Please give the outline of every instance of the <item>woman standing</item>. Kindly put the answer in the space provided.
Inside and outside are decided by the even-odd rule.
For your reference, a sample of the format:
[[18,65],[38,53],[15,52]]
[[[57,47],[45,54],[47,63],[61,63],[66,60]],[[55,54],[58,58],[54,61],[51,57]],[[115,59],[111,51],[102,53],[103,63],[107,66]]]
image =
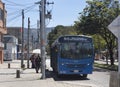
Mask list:
[[32,64],[31,68],[35,68],[35,54],[33,54],[30,58]]
[[41,65],[41,59],[39,55],[35,58],[35,68],[37,74]]

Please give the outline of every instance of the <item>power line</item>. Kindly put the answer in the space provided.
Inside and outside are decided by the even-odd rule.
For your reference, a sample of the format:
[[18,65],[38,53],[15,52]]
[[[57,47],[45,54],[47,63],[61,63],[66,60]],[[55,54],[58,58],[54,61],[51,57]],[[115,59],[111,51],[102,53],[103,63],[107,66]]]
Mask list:
[[[5,0],[6,1],[5,4],[7,9],[10,9],[10,10],[17,10],[18,9],[21,10],[21,7],[25,7],[25,8],[22,8],[22,9],[26,9],[29,8],[31,5],[33,5],[33,3],[17,4],[17,3],[8,0]],[[30,6],[27,5],[30,5]],[[26,7],[27,6],[27,7]]]
[[27,11],[28,9],[28,11],[32,9],[33,9],[33,7],[37,6],[35,5],[31,5],[33,6],[29,6],[23,9]]
[[[16,26],[21,26],[21,16],[22,16],[21,12],[22,8],[25,9],[25,14],[30,13],[28,12],[33,12],[34,8],[35,10],[36,5],[34,3],[30,3],[22,5],[18,5],[16,2],[16,4],[14,3],[13,5],[12,1],[10,4],[10,2],[6,2],[9,0],[4,0],[6,1],[5,8],[8,8],[6,9],[7,13],[7,16],[8,14],[7,19],[7,26],[12,26],[10,25],[15,26],[17,25],[15,25],[17,22],[18,25]],[[32,25],[32,26],[36,26],[34,25],[36,24]],[[7,9],[8,9],[8,10],[7,11]]]
[[20,4],[7,0],[3,0],[5,1],[5,5],[12,6],[12,7],[17,6],[21,7],[26,6],[33,4],[34,3],[28,3]]
[[10,16],[13,15],[14,15],[21,11],[22,10],[19,10],[6,14]]
[[22,6],[24,5],[20,4],[7,0],[3,0],[5,1],[17,6]]
[[[24,13],[27,14],[28,12],[33,12],[34,11],[35,12],[35,11],[39,11],[39,10],[35,9],[35,6],[38,6],[33,3],[27,3],[27,4],[17,4],[17,3],[8,0],[4,0],[6,3],[7,6],[6,7],[7,9],[10,9],[10,10],[8,10],[7,14],[8,13],[8,17],[7,20],[8,21],[7,24],[11,24],[12,23],[13,24],[13,21],[14,23],[18,21],[18,18],[20,18],[23,15],[21,14],[21,9],[24,9]],[[14,10],[12,13],[10,10]],[[31,26],[35,26],[36,24],[33,25]],[[21,8],[21,7],[24,7],[24,8]],[[35,9],[35,10],[34,9]],[[16,11],[15,10],[16,10]],[[10,12],[9,11],[10,11]],[[19,19],[20,20],[20,19]]]
[[[17,11],[15,13],[11,13],[11,15],[14,15],[15,13],[18,13],[17,15],[15,15],[14,17],[10,18],[10,20],[8,20],[10,22],[21,16],[22,16],[21,11]],[[24,10],[25,12],[24,13],[27,13],[30,12],[35,7],[35,5],[33,5],[25,8],[25,10]],[[19,13],[18,13],[19,12]]]
[[10,21],[8,23],[12,21],[21,16],[23,15],[19,14],[7,20]]
[[5,5],[12,6],[21,6],[19,5],[9,4],[5,4]]
[[[25,10],[25,14],[26,13],[31,11],[32,12],[38,12],[40,10],[34,9],[34,5],[33,7],[31,7]],[[20,8],[19,10],[9,13],[6,14],[10,16],[17,14],[15,13],[19,13],[21,10]]]

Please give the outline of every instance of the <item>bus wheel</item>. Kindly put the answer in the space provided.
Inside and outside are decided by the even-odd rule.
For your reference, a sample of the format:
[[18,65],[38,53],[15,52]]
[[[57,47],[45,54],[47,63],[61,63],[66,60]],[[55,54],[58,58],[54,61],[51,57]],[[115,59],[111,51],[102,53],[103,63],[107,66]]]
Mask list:
[[58,73],[56,73],[58,78],[61,78],[63,76],[57,72]]
[[83,78],[87,78],[87,74],[83,74]]

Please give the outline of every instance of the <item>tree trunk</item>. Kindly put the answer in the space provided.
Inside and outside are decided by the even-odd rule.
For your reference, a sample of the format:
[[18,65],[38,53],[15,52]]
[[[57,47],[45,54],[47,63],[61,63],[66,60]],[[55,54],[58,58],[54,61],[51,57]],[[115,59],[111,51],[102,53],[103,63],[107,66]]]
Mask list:
[[110,61],[111,65],[114,65],[114,61],[113,54],[113,50],[111,49],[109,50],[110,56]]
[[106,56],[106,63],[108,66],[108,56]]

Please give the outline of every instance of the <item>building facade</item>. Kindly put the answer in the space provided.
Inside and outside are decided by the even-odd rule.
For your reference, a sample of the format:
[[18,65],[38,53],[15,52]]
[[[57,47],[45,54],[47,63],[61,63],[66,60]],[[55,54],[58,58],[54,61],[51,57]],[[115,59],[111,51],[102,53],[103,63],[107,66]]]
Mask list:
[[4,54],[4,48],[3,39],[3,35],[7,33],[6,23],[7,11],[5,9],[5,4],[1,1],[3,0],[0,0],[0,64],[4,63],[3,62]]
[[4,48],[4,60],[13,60],[17,59],[18,49],[17,51],[18,45],[18,40],[15,36],[9,35],[5,35],[3,36]]
[[[33,28],[32,27],[29,31],[30,31],[29,34],[29,48],[30,50],[35,49],[37,45],[36,45],[38,42],[38,33],[37,29]],[[18,37],[18,43],[21,47],[22,41],[21,43],[22,39],[21,32],[22,34],[21,29],[21,27],[7,27],[7,35],[12,35],[16,37],[17,39]],[[27,44],[28,39],[28,29],[26,28],[24,28],[24,47],[26,51],[26,48],[28,45],[27,46],[28,42]]]

